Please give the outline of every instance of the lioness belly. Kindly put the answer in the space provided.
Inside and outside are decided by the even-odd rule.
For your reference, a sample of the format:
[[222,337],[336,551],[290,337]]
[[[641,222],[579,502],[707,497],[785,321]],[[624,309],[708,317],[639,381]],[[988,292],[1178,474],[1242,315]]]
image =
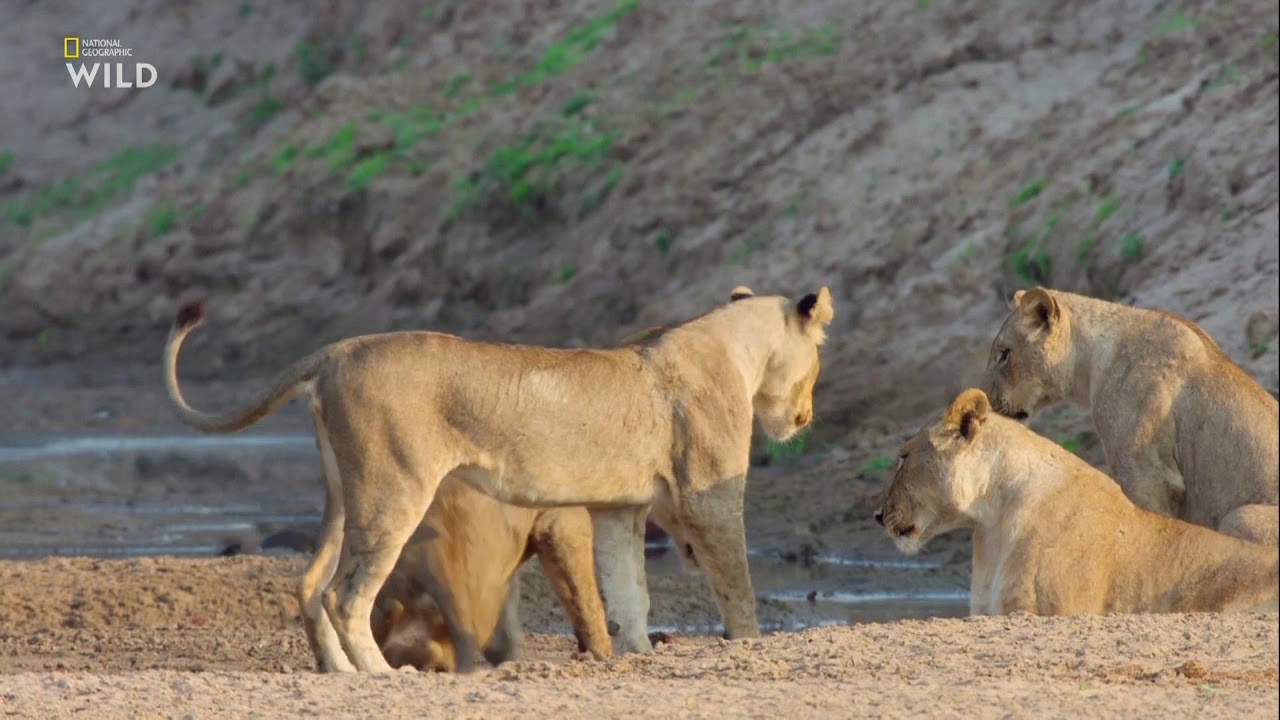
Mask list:
[[458,467],[454,474],[475,489],[500,501],[514,505],[539,508],[577,505],[593,507],[636,506],[649,504],[654,498],[657,485],[651,472],[639,471],[613,471],[600,474],[586,474],[568,467],[560,471],[537,473],[526,471],[499,471],[476,465]]

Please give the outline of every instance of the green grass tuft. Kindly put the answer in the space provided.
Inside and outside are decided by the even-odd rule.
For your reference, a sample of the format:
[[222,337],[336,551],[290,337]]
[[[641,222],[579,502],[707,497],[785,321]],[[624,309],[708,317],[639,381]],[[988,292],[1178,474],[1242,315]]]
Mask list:
[[769,456],[771,463],[777,463],[798,458],[806,452],[810,431],[806,428],[786,441],[767,440],[765,446],[765,452]]
[[299,155],[299,151],[297,147],[290,142],[284,146],[271,158],[270,163],[272,168],[277,175],[281,175],[288,171]]
[[447,98],[452,98],[457,97],[470,81],[470,75],[465,74],[455,76],[450,79],[443,91],[443,96]]
[[1164,15],[1158,20],[1155,30],[1155,37],[1160,38],[1181,33],[1194,28],[1198,21],[1179,9]]
[[1119,200],[1114,197],[1106,197],[1100,202],[1095,215],[1096,219],[1099,223],[1104,222],[1113,216],[1119,208],[1120,204]]
[[248,132],[255,132],[269,123],[279,112],[283,107],[283,103],[279,100],[272,96],[265,94],[249,108],[246,124]]
[[329,43],[314,43],[303,41],[296,46],[295,53],[299,72],[305,84],[310,88],[314,88],[333,72],[334,68],[331,58],[331,54],[333,49]]
[[1017,208],[1022,206],[1039,196],[1046,187],[1046,182],[1040,178],[1029,182],[1010,198],[1009,205],[1012,208]]
[[654,238],[654,244],[660,253],[664,254],[668,254],[671,250],[673,239],[670,233],[666,229],[658,232]]
[[895,458],[889,456],[879,455],[871,458],[862,464],[857,472],[860,475],[869,475],[878,473],[894,468],[897,462]]
[[1088,265],[1093,249],[1096,245],[1096,237],[1084,237],[1078,241],[1076,249],[1076,260],[1079,265]]
[[1136,234],[1131,233],[1124,235],[1121,239],[1121,251],[1123,256],[1130,261],[1136,261],[1142,257],[1145,241],[1143,237]]
[[533,69],[490,87],[488,93],[492,97],[499,97],[510,94],[522,88],[539,84],[550,78],[564,74],[581,63],[587,53],[595,49],[604,36],[622,19],[637,8],[639,0],[626,0],[617,5],[610,11],[570,30],[563,39],[549,46]]
[[588,90],[584,90],[577,93],[567,101],[562,109],[562,114],[568,117],[576,115],[583,111],[594,99],[595,95],[593,91]]
[[366,158],[355,165],[348,176],[348,184],[354,191],[362,191],[375,178],[381,175],[386,171],[389,160],[389,152],[378,152]]
[[63,212],[71,213],[76,223],[96,214],[111,201],[127,197],[138,180],[170,164],[177,156],[178,148],[162,145],[126,148],[94,168],[88,173],[35,191],[6,207],[5,214],[11,222],[23,227],[29,227],[38,219],[47,215]]
[[160,238],[168,234],[177,225],[179,213],[178,207],[171,200],[163,200],[155,205],[148,211],[143,220],[145,230],[149,238]]

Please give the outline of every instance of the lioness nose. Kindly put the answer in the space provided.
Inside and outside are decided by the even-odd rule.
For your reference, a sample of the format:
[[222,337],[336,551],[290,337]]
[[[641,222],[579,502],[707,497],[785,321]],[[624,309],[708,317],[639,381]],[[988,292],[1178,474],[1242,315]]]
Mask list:
[[884,525],[884,515],[882,509],[877,509],[874,514],[874,518],[877,523],[878,524],[883,527]]

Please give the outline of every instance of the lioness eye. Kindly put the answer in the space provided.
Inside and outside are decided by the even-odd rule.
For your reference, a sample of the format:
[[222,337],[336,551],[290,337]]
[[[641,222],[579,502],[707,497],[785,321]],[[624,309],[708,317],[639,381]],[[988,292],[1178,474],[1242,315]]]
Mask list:
[[1001,364],[1007,363],[1009,356],[1009,348],[1002,348],[999,352],[999,358],[998,362]]

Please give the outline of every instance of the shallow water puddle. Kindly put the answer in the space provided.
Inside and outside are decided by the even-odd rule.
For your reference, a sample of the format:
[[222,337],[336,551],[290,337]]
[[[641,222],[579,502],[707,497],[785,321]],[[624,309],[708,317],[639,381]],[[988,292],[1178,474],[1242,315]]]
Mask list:
[[[210,436],[194,435],[0,435],[0,558],[31,559],[48,556],[135,557],[161,555],[209,557],[252,550],[279,531],[301,530],[306,534],[319,523],[323,498],[320,464],[310,434],[253,434]],[[811,626],[917,617],[963,615],[967,610],[968,592],[938,562],[900,557],[820,556],[805,562],[785,561],[775,552],[754,547],[749,553],[753,584],[761,601],[772,603],[778,611],[762,614],[762,630],[791,630]],[[654,576],[682,574],[680,561],[664,538],[646,545],[648,572]],[[686,626],[654,627],[655,632],[720,632],[710,624],[693,623]]]

